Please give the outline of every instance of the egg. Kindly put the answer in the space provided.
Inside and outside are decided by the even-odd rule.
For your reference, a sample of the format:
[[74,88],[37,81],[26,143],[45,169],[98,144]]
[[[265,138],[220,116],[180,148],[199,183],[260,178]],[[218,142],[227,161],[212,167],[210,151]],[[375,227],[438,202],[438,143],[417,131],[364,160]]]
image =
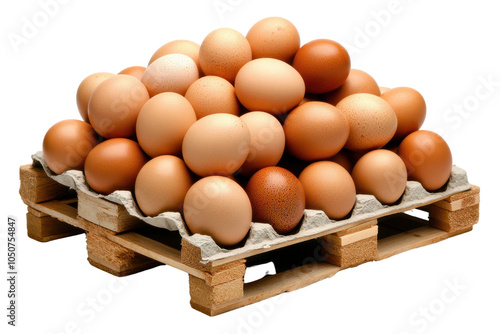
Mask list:
[[337,106],[349,120],[349,135],[345,147],[350,150],[359,151],[374,149],[382,147],[390,141],[394,135],[397,127],[397,118],[395,113],[391,106],[384,100],[380,97],[371,94],[363,93],[357,93],[349,96],[340,101]]
[[323,101],[335,105],[339,102],[344,98],[350,95],[358,93],[367,93],[379,96],[381,95],[379,86],[373,78],[367,73],[363,71],[356,69],[351,69],[347,78],[345,82],[338,88],[329,93],[325,94],[323,97]]
[[142,80],[151,97],[163,92],[175,92],[184,95],[191,84],[199,78],[199,75],[196,63],[188,56],[181,54],[170,54],[161,57],[156,60],[147,67],[143,75]]
[[384,87],[385,86],[381,86],[379,87],[381,94],[382,94],[391,89],[392,88]]
[[106,72],[99,72],[90,75],[85,78],[80,84],[77,91],[76,97],[77,103],[77,107],[82,118],[85,122],[89,122],[88,113],[88,107],[90,98],[96,87],[105,80],[111,77],[115,76],[115,74]]
[[84,171],[86,180],[91,188],[97,192],[103,194],[109,194],[117,190],[124,190],[133,191],[137,175],[147,161],[147,157],[140,147],[138,143],[129,139],[121,138],[114,138],[105,141],[94,147],[89,153],[85,162]]
[[197,233],[211,236],[214,241],[221,246],[229,247],[240,243],[246,236],[250,228],[252,220],[252,210],[250,201],[243,188],[234,181],[229,178],[220,176],[210,176],[201,179],[192,186],[188,191],[185,198],[183,208],[186,225],[193,234]]
[[106,138],[131,137],[135,136],[135,130],[137,117],[142,107],[149,99],[148,92],[139,79],[129,75],[116,75],[102,82],[95,90],[90,99],[88,111],[90,123],[97,133]]
[[268,112],[274,115],[280,115],[285,113],[299,104],[304,97],[305,91],[304,81],[298,72],[290,65],[280,60],[269,58],[261,58],[250,61],[241,68],[236,77],[235,84],[235,91],[239,100],[245,108],[251,111],[263,111]]
[[377,149],[367,153],[360,158],[355,165],[352,172],[352,177],[356,187],[357,193],[362,194],[369,194],[375,196],[377,200],[384,204],[393,204],[402,196],[406,188],[407,178],[407,173],[405,164],[401,158],[395,153],[391,151],[382,149]]
[[196,120],[196,115],[193,108],[186,98],[179,94],[171,92],[165,92],[154,96],[144,104],[138,116],[136,124],[136,131],[137,139],[141,147],[150,157],[154,157],[162,155],[177,155],[181,153],[184,136],[189,128]]
[[425,130],[419,130],[408,135],[400,144],[398,149],[398,153],[405,163],[410,179],[420,182],[425,189],[429,191],[434,191],[438,190],[446,184],[450,176],[452,167],[452,156],[450,148],[444,139],[436,133]]
[[154,158],[146,163],[140,170],[137,176],[135,184],[135,197],[138,205],[144,214],[150,216],[156,216],[161,213],[171,211],[178,212],[182,211],[183,202],[187,192],[193,183],[190,172],[185,164],[180,158],[170,155],[163,155]]
[[166,55],[171,54],[181,54],[185,55],[189,57],[194,61],[197,66],[200,78],[203,74],[199,64],[199,55],[200,45],[192,41],[186,40],[175,40],[167,43],[158,49],[153,55],[150,60],[148,65],[149,65],[159,58]]
[[240,118],[247,126],[250,132],[250,147],[248,155],[240,170],[243,175],[250,175],[254,172],[265,167],[274,166],[279,162],[283,154],[285,147],[285,134],[281,123],[273,116],[265,112],[255,111],[244,114]]
[[305,82],[307,93],[320,94],[329,92],[341,86],[345,81],[349,75],[351,63],[349,55],[345,48],[338,43],[334,41],[326,39],[319,39],[308,42],[297,51],[293,61],[293,66],[302,76]]
[[59,174],[72,169],[83,170],[85,160],[88,154],[99,142],[99,137],[88,123],[78,120],[63,120],[53,125],[46,133],[43,140],[43,153],[44,159],[48,166],[54,173]]
[[239,116],[240,112],[240,105],[236,96],[234,86],[223,78],[215,76],[205,76],[192,83],[185,94],[186,99],[190,102],[196,114],[197,120],[208,115],[218,113],[226,113]]
[[253,59],[262,58],[273,58],[281,60],[288,63],[292,61],[295,54],[300,47],[300,38],[299,33],[295,26],[289,21],[280,17],[269,17],[259,21],[251,27],[246,36],[246,37],[250,44],[252,52]]
[[187,165],[192,171],[200,176],[219,175],[230,175],[237,171],[244,163],[248,155],[250,147],[250,132],[247,126],[239,117],[229,114],[218,113],[206,116],[196,121],[188,130],[185,135],[182,145],[182,151],[184,159]]
[[267,167],[260,170],[253,175],[247,183],[246,190],[251,202],[254,221],[270,224],[278,234],[283,234],[289,233],[295,229],[302,219],[305,207],[305,196],[303,187],[297,177],[287,170],[280,167]]
[[345,150],[342,150],[336,154],[332,157],[326,160],[333,162],[338,164],[344,168],[350,173],[352,172],[353,164],[352,158],[349,153]]
[[219,76],[233,83],[237,74],[241,67],[252,59],[252,53],[250,45],[247,39],[240,33],[234,29],[226,28],[220,28],[209,33],[205,38],[200,46],[199,57],[200,65],[202,70],[205,75],[212,75]]
[[131,75],[135,77],[140,80],[141,80],[144,72],[145,72],[146,68],[142,66],[132,66],[127,68],[126,68],[118,73],[119,74],[124,74]]
[[380,96],[391,105],[397,117],[398,122],[396,132],[393,139],[398,140],[402,139],[411,133],[420,129],[420,128],[424,122],[426,115],[426,104],[422,95],[414,89],[407,87],[396,87],[385,92]]
[[319,161],[311,164],[303,170],[299,177],[300,182],[304,188],[307,209],[323,210],[328,217],[332,219],[341,219],[347,216],[354,206],[356,199],[356,190],[354,182],[351,176],[345,168],[336,163],[329,161]]
[[304,103],[293,110],[285,120],[283,127],[285,134],[287,150],[294,156],[303,160],[310,161],[330,158],[341,150],[346,142],[349,135],[349,123],[347,119],[341,111],[332,105],[324,102],[313,101]]

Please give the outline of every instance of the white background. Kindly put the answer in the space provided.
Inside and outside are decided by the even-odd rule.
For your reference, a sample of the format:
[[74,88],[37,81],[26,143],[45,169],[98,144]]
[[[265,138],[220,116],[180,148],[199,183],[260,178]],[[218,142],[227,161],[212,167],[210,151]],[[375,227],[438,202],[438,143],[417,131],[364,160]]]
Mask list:
[[[19,296],[18,327],[14,329],[6,325],[7,288],[5,278],[0,285],[1,331],[11,333],[156,333],[164,332],[221,333],[363,333],[498,333],[499,300],[498,245],[499,226],[495,193],[498,185],[494,160],[499,145],[500,59],[498,11],[492,0],[462,1],[400,0],[395,12],[376,21],[376,14],[394,7],[389,0],[365,1],[258,1],[254,0],[188,1],[64,1],[46,22],[36,21],[41,27],[16,48],[7,37],[22,33],[23,25],[39,16],[43,8],[37,0],[3,1],[0,7],[1,37],[1,139],[2,151],[0,268],[6,274],[6,223],[8,214],[18,217],[19,235]],[[79,118],[74,97],[80,81],[89,74],[100,71],[118,72],[129,65],[145,65],[158,47],[173,39],[189,39],[200,43],[209,32],[219,27],[231,27],[245,34],[254,23],[267,16],[282,16],[292,21],[298,29],[303,43],[318,38],[334,39],[349,48],[353,67],[367,71],[383,86],[410,86],[420,91],[427,101],[428,116],[423,128],[439,131],[448,141],[453,153],[454,163],[467,170],[470,182],[481,186],[481,220],[472,232],[437,244],[348,270],[306,288],[212,318],[190,309],[187,273],[164,266],[119,280],[89,265],[83,235],[43,244],[26,237],[25,207],[18,195],[18,167],[30,162],[30,155],[40,149],[44,134],[51,125],[63,119]],[[90,312],[89,299],[112,295],[100,311]],[[461,285],[457,293],[446,292],[450,283]],[[227,4],[226,12],[220,13],[213,6],[218,3]],[[431,306],[429,320],[419,314]],[[497,86],[486,87],[483,82],[489,78]],[[454,300],[442,301],[442,293]],[[444,305],[436,314],[436,305]]]

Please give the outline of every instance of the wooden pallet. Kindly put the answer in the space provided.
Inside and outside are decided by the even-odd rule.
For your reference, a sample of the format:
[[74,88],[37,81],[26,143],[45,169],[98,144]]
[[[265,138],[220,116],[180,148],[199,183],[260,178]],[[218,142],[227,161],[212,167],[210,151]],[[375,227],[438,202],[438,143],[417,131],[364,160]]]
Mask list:
[[[417,208],[429,212],[429,220],[419,219],[401,212],[395,212],[388,216],[372,218],[280,244],[203,264],[201,260],[201,250],[180,237],[179,233],[152,227],[129,215],[123,206],[87,195],[79,191],[75,192],[49,178],[42,169],[27,165],[20,167],[20,195],[28,207],[27,220],[28,236],[42,243],[86,232],[88,260],[91,265],[117,276],[125,276],[163,264],[172,266],[188,273],[192,307],[206,314],[213,316],[260,301],[285,292],[295,290],[334,275],[341,270],[374,260],[381,260],[408,250],[428,245],[471,230],[479,218],[479,187],[473,186],[471,190],[452,195],[445,199],[434,202],[421,203]],[[277,274],[244,284],[243,278],[247,267],[271,261],[275,263]]]

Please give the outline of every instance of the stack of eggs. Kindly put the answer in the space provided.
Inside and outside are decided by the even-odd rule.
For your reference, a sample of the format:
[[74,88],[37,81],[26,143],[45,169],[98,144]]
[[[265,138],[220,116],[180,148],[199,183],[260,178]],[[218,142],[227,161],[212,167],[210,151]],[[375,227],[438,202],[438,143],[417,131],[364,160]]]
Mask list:
[[343,219],[352,211],[357,193],[374,195],[381,203],[389,205],[398,201],[404,193],[407,179],[419,181],[427,191],[437,191],[445,185],[451,173],[452,161],[449,146],[434,132],[419,130],[426,116],[426,102],[416,90],[404,87],[389,89],[380,87],[369,74],[351,67],[350,56],[340,44],[328,39],[313,40],[301,46],[299,33],[292,23],[282,18],[274,17],[261,20],[250,29],[246,37],[233,29],[223,28],[211,32],[200,45],[190,41],[178,40],[167,43],[154,54],[147,67],[133,66],[117,74],[95,73],[84,79],[77,90],[77,105],[83,120],[68,120],[57,123],[47,131],[43,144],[44,159],[51,170],[58,174],[70,169],[83,170],[89,186],[98,193],[107,194],[117,190],[131,190],[143,214],[153,216],[169,211],[181,212],[190,232],[209,235],[221,246],[235,246],[244,240],[253,221],[271,224],[278,234],[296,232],[305,208],[323,210],[330,219]]

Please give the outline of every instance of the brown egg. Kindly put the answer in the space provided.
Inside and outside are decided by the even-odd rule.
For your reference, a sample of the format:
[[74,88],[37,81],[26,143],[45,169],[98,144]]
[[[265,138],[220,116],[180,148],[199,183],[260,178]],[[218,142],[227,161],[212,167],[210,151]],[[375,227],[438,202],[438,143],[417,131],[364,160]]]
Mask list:
[[250,201],[243,188],[234,181],[229,178],[220,176],[210,176],[202,179],[195,183],[187,192],[184,202],[184,216],[186,224],[193,234],[197,233],[211,236],[218,245],[223,246],[232,246],[237,244],[243,240],[247,234],[250,228],[252,220],[252,209]]
[[237,74],[241,67],[252,59],[252,53],[250,45],[247,39],[242,34],[235,30],[228,28],[220,28],[209,33],[202,43],[200,48],[199,57],[200,65],[202,70],[205,75],[214,75],[219,76],[233,83]]
[[43,140],[43,156],[48,166],[54,173],[59,174],[72,169],[83,170],[85,160],[89,152],[98,144],[99,140],[98,136],[89,124],[83,121],[77,120],[64,120],[53,125],[46,133]]
[[143,74],[146,69],[145,67],[141,66],[134,66],[126,68],[118,73],[119,74],[124,74],[131,75],[135,77],[140,80],[142,79]]
[[197,120],[208,115],[218,113],[226,113],[239,116],[240,110],[240,106],[233,85],[223,78],[215,76],[205,76],[192,83],[185,94],[186,99],[190,102],[196,114]]
[[335,155],[327,160],[338,164],[345,168],[350,174],[352,172],[353,164],[352,158],[349,153],[345,150],[342,150]]
[[147,157],[141,149],[138,143],[129,139],[121,138],[115,138],[104,141],[93,148],[88,155],[85,164],[84,170],[86,179],[90,187],[99,193],[105,194],[109,194],[117,190],[126,190],[133,191],[136,178],[140,170],[147,161]]
[[300,47],[300,38],[297,28],[289,21],[280,17],[270,17],[262,20],[253,25],[246,37],[251,46],[253,59],[260,58],[273,58],[281,60],[288,63],[292,61],[295,54]]
[[370,194],[375,196],[377,200],[384,204],[392,204],[398,200],[403,194],[406,188],[407,178],[407,173],[405,164],[401,158],[394,152],[382,149],[377,149],[367,153],[360,158],[355,165],[352,172],[352,177],[356,186],[357,193],[362,194]]
[[280,160],[283,154],[285,146],[285,134],[280,122],[273,116],[268,113],[256,111],[250,112],[240,117],[240,118],[247,126],[250,132],[250,148],[248,156],[245,161],[240,170],[243,175],[250,175],[260,169],[271,166],[275,166]]
[[382,94],[391,89],[392,88],[384,87],[385,86],[381,86],[379,87],[381,94]]
[[321,101],[320,96],[318,95],[307,93],[306,93],[304,97],[300,103],[298,104],[301,105],[307,102],[316,101]]
[[198,70],[195,62],[188,56],[181,54],[171,54],[160,57],[147,67],[141,80],[146,87],[151,97],[163,92],[173,92],[184,95],[191,84],[199,78]]
[[355,69],[351,69],[347,78],[343,85],[333,91],[328,93],[323,96],[323,100],[328,103],[335,105],[339,102],[344,98],[350,95],[358,93],[367,93],[375,95],[380,97],[380,90],[378,85],[374,79],[370,75],[363,71]]
[[282,61],[270,58],[260,58],[246,63],[237,74],[235,82],[235,88],[236,94],[239,100],[245,108],[251,111],[263,111],[268,112],[274,115],[280,115],[285,113],[298,105],[303,98],[305,93],[305,88],[304,83],[300,75],[293,67]]
[[200,176],[219,175],[230,175],[237,171],[244,163],[249,153],[250,137],[249,129],[239,117],[229,114],[224,114],[221,113],[209,115],[195,122],[188,130],[185,135],[182,146],[182,151],[184,159],[187,165],[192,171]]
[[100,135],[106,138],[131,137],[135,135],[135,130],[137,117],[143,105],[149,98],[148,92],[142,83],[135,77],[128,75],[115,75],[101,83],[95,90],[90,99],[89,104],[89,119],[92,126]]
[[137,139],[141,147],[150,157],[154,157],[162,155],[176,155],[181,154],[183,138],[189,128],[196,120],[196,115],[191,105],[186,98],[179,94],[170,92],[165,92],[155,96],[145,103],[141,110],[137,119],[136,128]]
[[77,106],[80,114],[82,118],[85,122],[89,122],[88,113],[88,107],[90,98],[96,87],[105,80],[116,75],[112,73],[103,72],[99,72],[90,75],[84,79],[78,87],[76,99],[77,99]]
[[252,204],[253,216],[254,221],[270,224],[278,234],[282,234],[289,233],[298,225],[302,218],[305,207],[305,196],[303,188],[299,180],[289,171],[280,167],[266,167],[255,173],[250,179],[246,187],[246,190]]
[[424,122],[426,115],[426,104],[424,99],[420,93],[412,88],[404,87],[399,87],[388,90],[380,96],[391,105],[398,119],[397,129],[394,138],[395,140],[402,139],[411,133],[420,129],[420,128]]
[[193,183],[190,172],[185,164],[180,158],[170,155],[163,155],[155,158],[149,161],[142,167],[137,176],[135,184],[135,197],[140,208],[145,215],[152,216],[156,216],[163,212],[167,212],[172,211],[177,212],[181,212],[185,195]]
[[356,190],[354,182],[349,173],[340,165],[330,161],[320,161],[311,164],[303,170],[300,175],[299,179],[304,189],[306,200],[306,209],[323,210],[328,217],[332,219],[343,219],[352,209],[356,200]]
[[159,58],[166,55],[171,54],[183,54],[188,56],[196,63],[199,73],[200,78],[203,74],[199,64],[199,55],[200,45],[194,42],[187,40],[175,40],[167,43],[158,49],[153,55],[150,60],[148,65],[149,65]]
[[284,123],[284,127],[287,149],[291,154],[300,159],[309,161],[325,159],[329,158],[338,153],[344,145],[349,135],[349,124],[342,112],[335,107],[327,103],[323,102],[314,101],[305,103],[297,107],[289,114]]
[[437,134],[433,132],[425,130],[419,130],[408,135],[401,143],[398,150],[398,153],[405,163],[410,179],[420,182],[425,189],[429,191],[434,191],[439,189],[445,185],[450,177],[452,166],[452,156],[450,148],[443,138]]
[[298,50],[293,61],[293,66],[302,76],[305,82],[307,93],[320,94],[329,92],[341,86],[345,81],[349,74],[351,64],[349,55],[345,48],[335,41],[324,39],[318,39],[307,43]]
[[382,147],[390,141],[394,134],[397,127],[397,118],[391,106],[384,100],[380,97],[371,94],[361,93],[357,93],[349,96],[340,101],[337,106],[349,120],[349,135],[345,147],[350,150],[359,151],[374,149]]

